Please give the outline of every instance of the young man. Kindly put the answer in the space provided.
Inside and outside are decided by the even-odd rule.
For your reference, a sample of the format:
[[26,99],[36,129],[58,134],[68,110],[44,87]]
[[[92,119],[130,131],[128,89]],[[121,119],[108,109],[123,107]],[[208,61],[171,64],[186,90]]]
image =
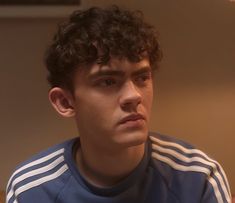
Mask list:
[[219,164],[200,151],[181,141],[170,137],[148,132],[149,114],[150,116],[153,94],[153,73],[156,68],[161,57],[159,46],[154,28],[143,21],[141,13],[122,10],[115,6],[107,9],[95,8],[73,13],[69,20],[60,26],[52,44],[47,52],[46,63],[49,73],[48,79],[51,85],[49,96],[50,102],[58,113],[65,117],[73,117],[77,125],[79,137],[55,146],[37,155],[19,166],[10,178],[7,188],[7,203],[148,203],[200,203],[221,203],[230,202],[231,198],[229,187],[225,174]]

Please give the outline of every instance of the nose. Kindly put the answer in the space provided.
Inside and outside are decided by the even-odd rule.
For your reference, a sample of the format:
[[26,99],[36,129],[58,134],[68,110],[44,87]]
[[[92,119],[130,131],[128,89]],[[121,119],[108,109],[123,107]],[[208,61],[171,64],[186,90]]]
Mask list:
[[122,91],[121,92],[120,101],[120,105],[123,110],[128,111],[135,111],[137,106],[141,103],[142,99],[142,97],[140,91],[133,82],[134,81],[127,81],[123,87]]

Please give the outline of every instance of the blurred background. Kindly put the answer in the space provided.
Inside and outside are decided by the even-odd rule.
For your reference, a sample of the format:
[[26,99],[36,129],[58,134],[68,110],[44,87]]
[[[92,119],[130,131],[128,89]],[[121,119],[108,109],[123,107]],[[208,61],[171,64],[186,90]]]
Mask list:
[[50,105],[47,98],[48,88],[46,80],[46,72],[43,62],[43,54],[52,37],[58,23],[62,21],[72,10],[94,6],[106,6],[116,4],[126,8],[142,10],[147,21],[156,26],[159,32],[161,45],[164,55],[160,70],[156,71],[155,86],[155,97],[152,116],[151,130],[177,137],[187,141],[204,151],[222,164],[230,182],[232,193],[235,193],[235,61],[235,2],[227,0],[180,0],[176,1],[164,0],[81,0],[81,4],[77,6],[41,7],[10,7],[0,6],[0,127],[0,190],[4,190],[9,176],[16,165],[38,152],[54,144],[77,135],[74,122],[69,119],[63,119],[56,114]]

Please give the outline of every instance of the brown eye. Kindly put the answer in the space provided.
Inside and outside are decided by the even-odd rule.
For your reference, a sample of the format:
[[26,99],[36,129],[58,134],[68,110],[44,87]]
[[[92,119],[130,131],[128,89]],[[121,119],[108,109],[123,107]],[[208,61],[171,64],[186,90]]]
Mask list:
[[138,84],[143,85],[151,79],[151,74],[149,73],[143,73],[145,74],[141,74],[136,77],[135,80]]
[[105,78],[107,79],[102,79],[98,81],[98,85],[102,87],[109,87],[113,86],[117,84],[117,81],[113,78]]
[[110,86],[116,84],[116,81],[112,79],[108,79],[104,81],[104,82],[106,86]]

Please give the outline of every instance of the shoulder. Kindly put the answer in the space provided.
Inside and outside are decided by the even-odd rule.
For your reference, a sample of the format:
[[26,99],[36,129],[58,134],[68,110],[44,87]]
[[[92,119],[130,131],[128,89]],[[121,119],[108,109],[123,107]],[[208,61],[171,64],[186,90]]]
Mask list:
[[[24,162],[17,166],[10,178],[7,185],[7,203],[16,202],[21,202],[17,200],[22,198],[22,201],[27,202],[33,201],[36,202],[49,202],[47,199],[56,197],[51,197],[57,194],[69,177],[68,171],[68,166],[65,160],[65,152],[68,147],[73,141],[72,139],[61,144],[56,145],[48,149],[37,154],[28,160]],[[41,196],[40,197],[40,200],[36,200],[37,196]],[[57,183],[53,184],[54,180]]]
[[[231,194],[230,195],[229,185],[225,174],[220,164],[216,161],[200,150],[185,142],[179,139],[168,136],[155,133],[150,133],[149,135],[151,146],[151,153],[153,166],[156,168],[161,175],[172,192],[183,195],[178,199],[183,198],[192,198],[191,193],[199,198],[201,198],[197,200],[201,202],[204,197],[210,193],[211,197],[218,202],[230,202]],[[209,200],[204,202],[210,202]]]

